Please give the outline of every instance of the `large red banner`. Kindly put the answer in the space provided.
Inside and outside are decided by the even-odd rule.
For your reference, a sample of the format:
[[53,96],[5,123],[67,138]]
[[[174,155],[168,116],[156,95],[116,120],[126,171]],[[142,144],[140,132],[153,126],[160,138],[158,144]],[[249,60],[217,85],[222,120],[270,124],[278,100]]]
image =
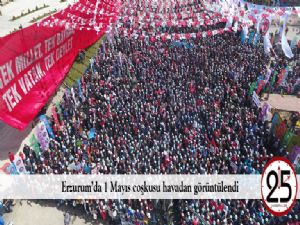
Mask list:
[[[82,6],[87,2],[83,1],[69,7],[65,10],[47,18],[39,24],[35,24],[5,37],[0,39],[0,119],[9,125],[22,131],[36,116],[65,77],[79,51],[87,47],[96,41],[103,35],[110,23],[114,22],[116,18],[116,7],[110,4],[104,3],[99,4],[94,1],[94,8],[91,12],[91,0],[85,8]],[[77,20],[74,21],[75,14]],[[73,18],[69,17],[72,13]]]

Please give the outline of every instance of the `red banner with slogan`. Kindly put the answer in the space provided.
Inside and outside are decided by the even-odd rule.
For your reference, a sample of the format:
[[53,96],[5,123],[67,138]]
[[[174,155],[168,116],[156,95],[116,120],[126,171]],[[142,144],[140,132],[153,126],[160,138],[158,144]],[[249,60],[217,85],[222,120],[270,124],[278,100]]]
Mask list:
[[[116,7],[111,6],[103,7],[103,3],[91,12],[90,7],[83,8],[84,0],[71,6],[73,16],[78,11],[79,22],[70,21],[69,15],[63,11],[47,18],[40,23],[18,31],[1,39],[0,48],[0,120],[17,129],[22,130],[33,120],[65,77],[79,51],[87,47],[95,42],[104,34],[110,23],[114,22],[116,18]],[[107,13],[107,17],[103,16],[103,8]],[[76,4],[81,4],[76,12]],[[70,9],[65,9],[70,13]],[[102,14],[102,17],[94,15],[98,15]],[[83,16],[86,12],[87,16]],[[97,29],[92,28],[97,27]]]

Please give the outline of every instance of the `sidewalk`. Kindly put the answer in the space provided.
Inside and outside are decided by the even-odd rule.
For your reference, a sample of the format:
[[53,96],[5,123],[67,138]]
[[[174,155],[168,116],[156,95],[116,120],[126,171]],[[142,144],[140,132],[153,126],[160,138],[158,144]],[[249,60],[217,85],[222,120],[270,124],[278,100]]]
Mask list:
[[80,208],[75,209],[71,206],[62,206],[57,208],[54,201],[46,201],[48,200],[40,201],[36,201],[16,200],[11,213],[5,213],[3,217],[6,223],[13,222],[13,225],[64,225],[64,213],[69,212],[71,216],[71,221],[70,225],[106,225],[109,223],[104,223],[99,221],[92,220],[92,216],[83,214],[84,210],[80,210]]
[[[15,29],[19,29],[20,24],[24,28],[33,24],[30,22],[32,19],[54,10],[55,9],[58,11],[62,9],[67,7],[69,4],[73,4],[76,0],[68,0],[64,2],[60,2],[60,0],[13,0],[15,1],[8,4],[0,7],[0,10],[2,14],[0,17],[0,38],[8,34]],[[50,6],[49,7],[41,9],[35,12],[31,13],[16,20],[10,21],[14,15],[16,17],[22,13],[27,13],[28,9],[33,10],[37,7],[41,7],[45,4]]]

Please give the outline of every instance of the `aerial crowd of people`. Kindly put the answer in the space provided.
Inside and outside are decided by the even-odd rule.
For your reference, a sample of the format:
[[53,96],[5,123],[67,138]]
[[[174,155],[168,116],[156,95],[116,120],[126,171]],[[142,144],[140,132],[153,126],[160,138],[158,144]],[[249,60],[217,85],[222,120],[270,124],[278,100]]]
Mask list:
[[[287,155],[273,143],[268,123],[259,118],[261,111],[253,102],[249,90],[251,83],[261,75],[266,75],[271,56],[266,55],[261,44],[255,47],[249,44],[242,44],[239,32],[226,32],[222,34],[203,38],[191,38],[180,45],[179,40],[151,41],[147,39],[135,39],[118,34],[110,35],[101,45],[91,61],[90,69],[81,78],[80,85],[66,91],[60,104],[61,113],[58,124],[50,117],[51,124],[56,138],[51,139],[49,149],[38,154],[26,145],[23,150],[26,169],[32,174],[257,174],[261,174],[267,161],[275,155]],[[239,225],[244,224],[284,224],[299,221],[300,205],[298,200],[291,212],[285,217],[274,217],[266,210],[261,200],[176,200],[170,201],[156,200],[75,200],[65,202],[76,207],[81,207],[96,220],[109,220],[116,224],[212,224],[216,225],[225,224]],[[297,81],[299,86],[299,64],[295,66],[286,80],[287,86],[292,85]],[[291,62],[278,54],[273,68],[279,70]],[[178,32],[182,29],[177,27],[167,32]],[[218,24],[210,28],[218,28],[222,25]],[[291,87],[289,93],[297,93]],[[270,89],[275,92],[280,89]]]

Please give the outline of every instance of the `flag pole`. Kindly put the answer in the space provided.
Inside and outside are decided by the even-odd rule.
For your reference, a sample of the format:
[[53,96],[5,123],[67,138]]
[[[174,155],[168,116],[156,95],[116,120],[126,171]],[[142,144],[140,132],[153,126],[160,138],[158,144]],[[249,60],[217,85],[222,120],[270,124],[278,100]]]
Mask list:
[[99,0],[97,0],[95,9],[94,14],[93,23],[95,24],[97,12],[98,10]]

